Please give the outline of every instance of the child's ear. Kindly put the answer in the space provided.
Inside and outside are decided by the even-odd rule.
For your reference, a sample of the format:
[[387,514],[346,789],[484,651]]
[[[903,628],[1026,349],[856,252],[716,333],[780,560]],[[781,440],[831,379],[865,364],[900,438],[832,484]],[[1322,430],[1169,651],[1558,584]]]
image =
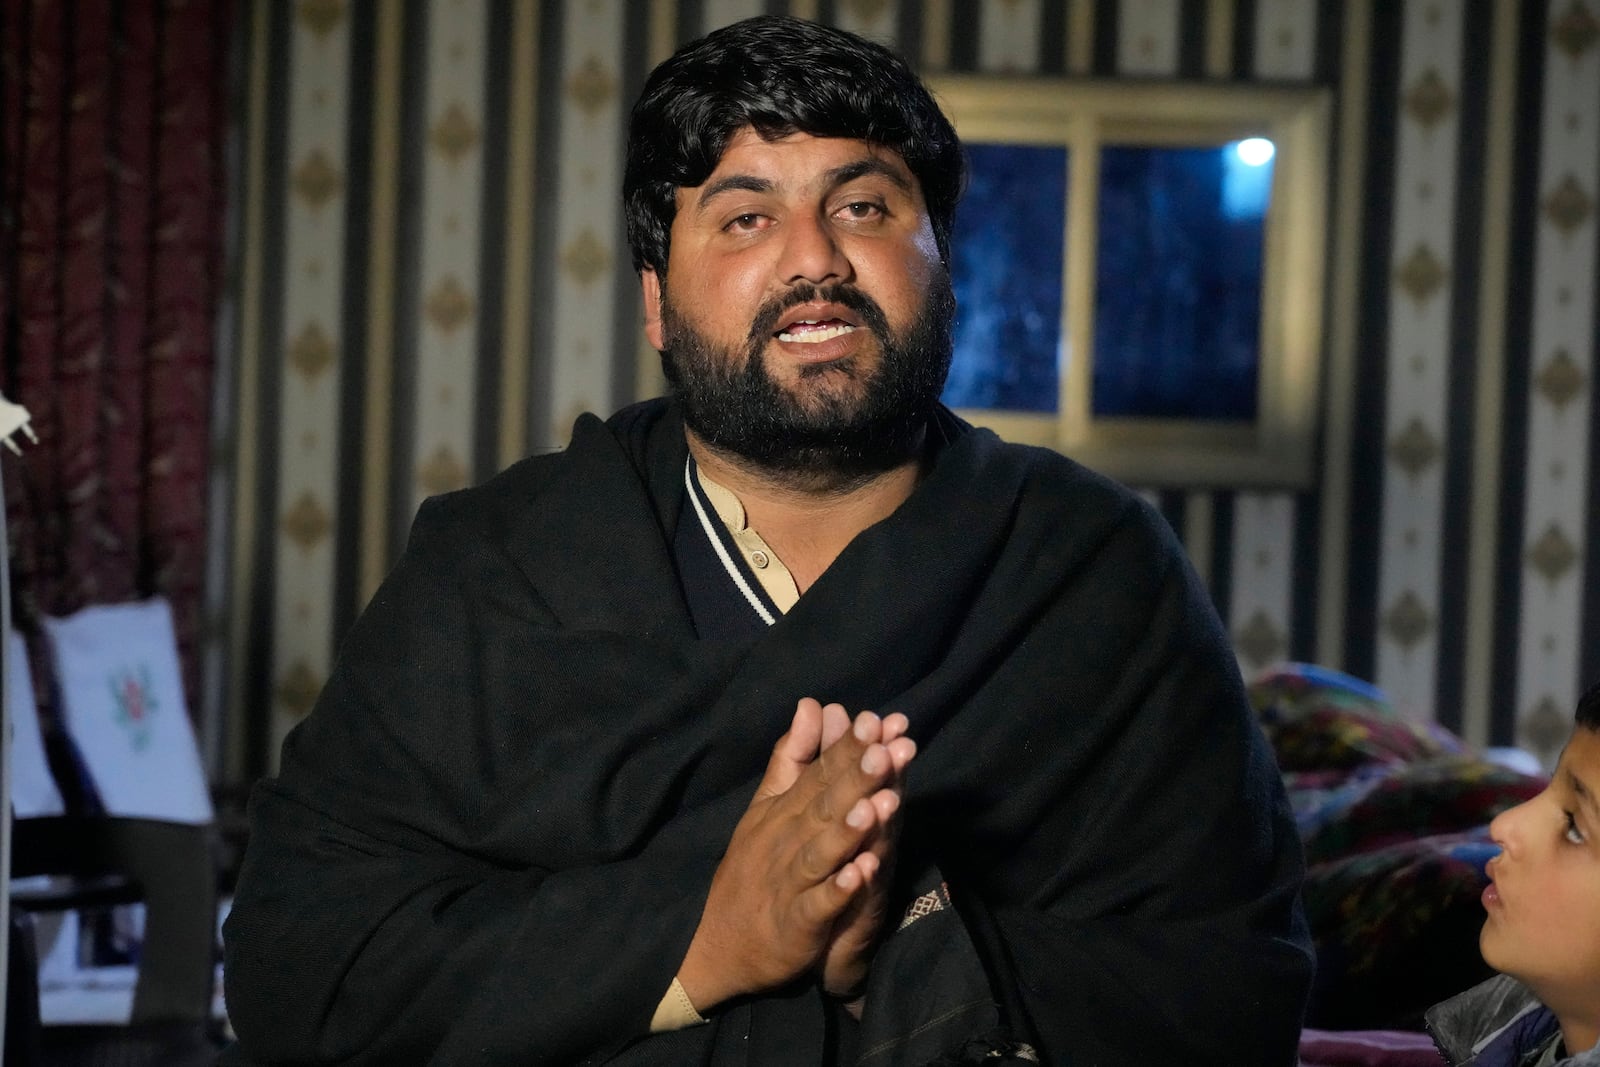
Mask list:
[[650,344],[658,351],[664,350],[661,322],[661,306],[662,290],[660,280],[654,268],[645,266],[640,273],[643,302],[643,322],[645,335]]

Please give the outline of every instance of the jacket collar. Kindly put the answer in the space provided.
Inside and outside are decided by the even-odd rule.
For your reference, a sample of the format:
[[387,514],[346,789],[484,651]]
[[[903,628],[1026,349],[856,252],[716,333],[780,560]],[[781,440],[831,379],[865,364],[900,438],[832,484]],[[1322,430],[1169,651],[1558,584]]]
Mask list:
[[[1527,1054],[1550,1036],[1559,1027],[1556,1018],[1523,983],[1506,975],[1498,975],[1428,1010],[1425,1017],[1426,1027],[1448,1062],[1456,1067],[1516,1067]],[[1600,1067],[1600,1047],[1557,1061],[1563,1067]]]

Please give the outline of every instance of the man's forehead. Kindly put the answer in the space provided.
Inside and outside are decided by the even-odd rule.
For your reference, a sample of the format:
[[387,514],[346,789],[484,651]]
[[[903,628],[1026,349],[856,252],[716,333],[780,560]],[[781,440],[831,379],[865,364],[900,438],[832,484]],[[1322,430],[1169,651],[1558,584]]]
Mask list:
[[799,131],[774,137],[765,137],[749,125],[735,131],[729,138],[713,170],[699,186],[679,188],[680,192],[704,188],[725,174],[763,168],[763,164],[796,154],[785,150],[799,150],[818,174],[841,170],[854,160],[872,160],[896,173],[913,188],[919,183],[901,155],[892,148],[860,139],[840,137],[822,137]]

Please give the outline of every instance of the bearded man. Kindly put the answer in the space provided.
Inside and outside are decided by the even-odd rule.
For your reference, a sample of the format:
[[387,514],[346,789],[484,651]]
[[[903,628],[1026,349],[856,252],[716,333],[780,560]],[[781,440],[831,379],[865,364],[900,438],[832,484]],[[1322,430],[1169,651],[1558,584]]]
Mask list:
[[316,709],[285,742],[280,776],[257,787],[251,841],[226,934],[226,985],[239,1063],[641,1064],[1292,1063],[1312,959],[1297,899],[1301,858],[1281,788],[1214,612],[1163,521],[1133,494],[1053,453],[1003,444],[938,404],[951,352],[950,226],[964,171],[956,134],[909,67],[884,48],[809,22],[762,16],[692,42],[652,74],[632,115],[624,200],[649,339],[662,353],[673,395],[577,423],[567,451],[524,461],[485,485],[426,503],[404,556],[355,627]]

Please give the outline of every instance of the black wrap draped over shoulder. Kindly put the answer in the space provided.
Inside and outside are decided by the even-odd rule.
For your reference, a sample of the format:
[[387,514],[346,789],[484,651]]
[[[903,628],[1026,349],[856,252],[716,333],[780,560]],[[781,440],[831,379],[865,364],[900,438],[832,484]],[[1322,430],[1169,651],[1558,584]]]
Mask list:
[[949,440],[909,501],[856,538],[786,616],[750,642],[697,641],[670,554],[683,491],[684,437],[675,407],[657,400],[577,423],[567,451],[523,461],[484,485],[428,501],[402,557],[350,634],[316,708],[285,741],[280,774],[256,787],[249,849],[226,932],[226,995],[240,1063],[637,1064],[824,1064],[833,1055],[829,1004],[804,984],[731,1005],[705,1026],[647,1037],[648,1024],[693,935],[715,866],[800,696],[908,716],[920,752],[908,771],[898,869],[906,899],[943,883],[954,906],[889,936],[874,963],[859,1043],[862,1064],[954,1061],[968,1040],[989,1034],[1030,1044],[1047,1063],[1292,1064],[1312,959],[1298,904],[1300,852],[1272,758],[1252,719],[1221,625],[1164,521],[1132,493],[1054,453],[1010,445],[944,417]]

